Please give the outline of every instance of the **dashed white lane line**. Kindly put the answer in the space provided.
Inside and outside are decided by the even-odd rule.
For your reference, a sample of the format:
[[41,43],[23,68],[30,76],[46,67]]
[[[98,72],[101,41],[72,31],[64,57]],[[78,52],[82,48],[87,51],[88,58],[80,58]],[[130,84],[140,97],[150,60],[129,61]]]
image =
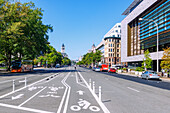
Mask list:
[[45,89],[47,88],[45,87],[39,91],[31,97],[19,105],[19,107],[20,107],[29,101],[41,92]]
[[136,92],[141,92],[133,88],[129,87],[127,87],[127,88]]
[[22,107],[11,105],[0,103],[0,106],[11,108],[16,109],[27,111],[38,113],[54,113],[52,112],[51,112],[40,110],[30,108]]

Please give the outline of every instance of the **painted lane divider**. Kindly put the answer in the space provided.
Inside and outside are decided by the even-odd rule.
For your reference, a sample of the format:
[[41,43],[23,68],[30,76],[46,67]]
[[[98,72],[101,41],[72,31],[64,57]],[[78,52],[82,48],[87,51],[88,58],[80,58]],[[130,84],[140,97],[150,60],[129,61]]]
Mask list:
[[102,109],[104,113],[110,113],[110,112],[107,108],[102,102],[102,100],[101,102],[96,94],[95,94],[86,81],[79,71],[78,72],[79,74],[86,85],[91,93],[98,103]]
[[101,86],[99,86],[99,100],[102,101],[101,96]]
[[61,110],[65,99],[68,88],[68,87],[65,83],[65,82],[68,77],[70,73],[70,71],[64,78],[61,82],[62,82],[62,83],[66,88],[63,96],[58,109],[57,112],[57,113],[61,113]]
[[95,81],[93,81],[93,91],[95,94]]
[[45,87],[39,91],[31,97],[19,105],[19,107],[20,107],[29,101],[41,92],[45,89],[47,88]]
[[11,105],[0,103],[0,106],[7,107],[7,108],[11,108],[21,110],[33,112],[38,113],[52,113],[54,112],[44,111],[30,108],[22,107]]
[[22,90],[28,87],[31,87],[32,86],[39,83],[40,82],[45,81],[48,77],[45,78],[40,80],[33,83],[29,85],[27,85],[27,87],[23,87],[19,89],[15,90],[15,80],[13,80],[13,91],[8,93],[1,96],[0,95],[0,99],[10,95],[14,93]]
[[141,92],[133,88],[129,87],[127,87],[127,88],[136,92]]

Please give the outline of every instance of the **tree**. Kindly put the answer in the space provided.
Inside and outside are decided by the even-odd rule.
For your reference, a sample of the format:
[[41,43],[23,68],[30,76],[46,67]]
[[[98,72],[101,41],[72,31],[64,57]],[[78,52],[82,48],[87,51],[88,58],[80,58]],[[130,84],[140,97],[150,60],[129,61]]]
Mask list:
[[48,42],[48,36],[47,34],[49,30],[51,31],[53,30],[51,26],[52,25],[44,25],[42,22],[43,10],[40,8],[36,8],[34,4],[34,3],[31,2],[22,4],[23,3],[18,2],[12,3],[1,0],[0,1],[0,32],[0,61],[4,61],[8,67],[8,70],[10,70],[11,62],[11,60],[23,60],[27,59],[32,60],[41,54],[39,53],[41,52],[45,52],[47,47],[45,46]]
[[160,65],[162,69],[169,70],[170,70],[170,47],[166,49],[164,49],[164,51],[161,63]]
[[153,61],[152,60],[150,57],[150,53],[148,49],[147,49],[144,54],[144,59],[143,60],[142,67],[146,69],[144,70],[150,69],[148,68],[152,68]]

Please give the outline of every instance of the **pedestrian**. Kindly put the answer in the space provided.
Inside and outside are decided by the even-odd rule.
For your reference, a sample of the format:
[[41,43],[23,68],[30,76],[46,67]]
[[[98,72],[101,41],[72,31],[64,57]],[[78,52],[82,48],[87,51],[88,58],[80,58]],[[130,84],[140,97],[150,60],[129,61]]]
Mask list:
[[75,69],[76,71],[76,67],[75,65]]

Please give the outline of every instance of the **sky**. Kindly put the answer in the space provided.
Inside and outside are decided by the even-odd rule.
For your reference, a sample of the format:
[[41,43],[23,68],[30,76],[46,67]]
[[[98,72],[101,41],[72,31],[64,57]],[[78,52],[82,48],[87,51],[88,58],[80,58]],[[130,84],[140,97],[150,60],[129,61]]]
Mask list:
[[22,2],[27,2],[31,1],[36,4],[34,5],[38,8],[42,8],[44,10],[43,21],[44,24],[50,24],[52,25],[54,30],[53,31],[48,33],[49,37],[49,41],[52,46],[58,51],[61,51],[61,47],[63,43],[65,46],[65,51],[68,55],[71,60],[75,60],[79,58],[81,56],[87,53],[88,50],[92,48],[93,43],[97,46],[102,40],[105,34],[117,23],[121,22],[125,17],[124,15],[121,15],[128,7],[134,0],[19,0]]

